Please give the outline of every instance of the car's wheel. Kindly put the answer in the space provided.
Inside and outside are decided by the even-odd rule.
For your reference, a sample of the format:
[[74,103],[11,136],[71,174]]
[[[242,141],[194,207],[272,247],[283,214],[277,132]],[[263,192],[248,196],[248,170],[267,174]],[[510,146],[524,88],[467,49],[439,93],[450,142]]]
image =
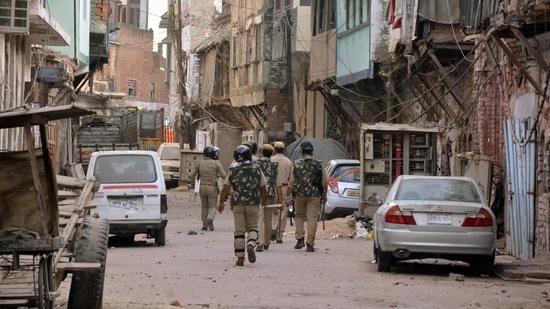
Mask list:
[[166,242],[166,229],[165,227],[157,230],[156,229],[155,236],[155,243],[159,246],[165,246]]
[[106,259],[107,255],[109,228],[108,220],[103,218],[99,219],[86,217],[83,222],[76,244],[75,262],[100,263],[100,268],[95,270],[81,271],[73,271],[68,302],[68,308],[99,309],[102,307]]
[[486,275],[490,275],[493,273],[493,269],[495,261],[495,254],[493,253],[492,255],[486,256],[485,255],[481,256],[475,256],[471,257],[469,262],[470,266],[472,269],[480,274]]
[[390,272],[393,260],[393,257],[391,252],[386,252],[379,250],[381,249],[376,249],[376,258],[378,265],[378,271],[381,272]]

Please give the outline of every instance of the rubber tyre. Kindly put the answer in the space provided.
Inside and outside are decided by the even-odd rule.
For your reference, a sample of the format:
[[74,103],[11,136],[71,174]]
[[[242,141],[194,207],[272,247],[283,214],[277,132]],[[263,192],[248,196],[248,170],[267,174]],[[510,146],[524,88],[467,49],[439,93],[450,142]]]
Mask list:
[[392,264],[393,257],[391,252],[384,252],[379,249],[376,250],[377,257],[378,271],[381,272],[390,272]]
[[472,256],[469,262],[471,270],[472,269],[476,272],[483,275],[489,275],[493,274],[493,269],[495,261],[495,254],[493,253],[492,255],[488,256]]
[[84,220],[76,242],[75,262],[101,263],[100,269],[89,271],[77,271],[73,272],[72,277],[68,303],[68,308],[91,309],[101,309],[102,305],[106,262],[108,245],[109,227],[107,219],[99,219],[87,217]]
[[39,263],[39,269],[37,278],[38,282],[38,309],[49,309],[53,308],[53,300],[49,298],[49,292],[52,291],[51,286],[52,280],[53,282],[52,275],[52,269],[48,265],[49,260],[45,257],[41,257]]
[[161,228],[163,229],[156,230],[155,237],[155,243],[159,246],[165,246],[166,242],[166,228]]

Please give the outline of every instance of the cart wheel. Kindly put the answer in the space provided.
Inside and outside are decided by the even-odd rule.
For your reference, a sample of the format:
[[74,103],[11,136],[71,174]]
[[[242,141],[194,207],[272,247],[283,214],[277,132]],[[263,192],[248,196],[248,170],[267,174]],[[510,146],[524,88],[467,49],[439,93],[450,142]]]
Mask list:
[[48,268],[48,261],[45,257],[41,257],[39,262],[38,277],[37,276],[38,284],[38,307],[41,309],[49,309],[53,308],[53,301],[50,297],[50,284],[53,280],[52,275]]
[[107,219],[102,218],[98,219],[86,217],[82,223],[82,227],[79,233],[76,245],[75,262],[100,263],[101,267],[99,269],[86,271],[77,271],[73,272],[72,277],[68,303],[68,308],[91,309],[100,309],[102,305],[105,271],[108,243],[109,227]]

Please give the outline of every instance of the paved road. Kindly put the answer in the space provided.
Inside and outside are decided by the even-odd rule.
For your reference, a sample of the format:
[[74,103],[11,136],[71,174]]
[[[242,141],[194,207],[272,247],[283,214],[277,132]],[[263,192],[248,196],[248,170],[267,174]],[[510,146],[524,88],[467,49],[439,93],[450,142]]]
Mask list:
[[[513,281],[505,281],[498,277],[480,277],[469,273],[467,267],[436,264],[422,265],[408,264],[395,268],[392,273],[378,273],[372,261],[372,240],[344,238],[317,240],[315,253],[306,253],[304,249],[299,251],[293,249],[295,241],[291,232],[286,237],[283,244],[272,244],[268,251],[259,253],[256,264],[245,263],[245,267],[236,267],[232,239],[232,215],[227,210],[215,220],[215,231],[202,232],[199,218],[200,208],[197,202],[189,201],[189,192],[169,190],[170,219],[167,231],[167,246],[158,248],[151,241],[143,240],[130,246],[116,245],[109,247],[103,309],[139,308],[147,309],[176,308],[174,304],[184,308],[405,308],[460,308],[469,307],[492,308],[540,308],[548,305],[545,297],[546,287],[539,285],[530,285]],[[56,302],[57,308],[65,308],[70,278],[60,288],[62,294]],[[464,281],[456,281],[450,273],[465,274]],[[191,231],[195,231],[198,235],[187,235]]]

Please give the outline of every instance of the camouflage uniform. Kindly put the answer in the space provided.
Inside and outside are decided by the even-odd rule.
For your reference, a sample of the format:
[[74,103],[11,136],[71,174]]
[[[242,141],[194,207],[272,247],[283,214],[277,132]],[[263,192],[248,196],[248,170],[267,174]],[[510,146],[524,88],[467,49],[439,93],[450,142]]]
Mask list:
[[[259,166],[250,162],[247,162],[230,168],[229,173],[225,180],[225,185],[231,186],[230,202],[232,206],[235,230],[234,233],[234,244],[235,256],[242,257],[245,255],[245,249],[247,245],[255,246],[258,236],[258,213],[260,201],[260,187],[266,185],[267,181]],[[245,234],[248,233],[248,239],[245,245]]]
[[[304,223],[307,218],[307,235],[306,244],[313,249],[314,245],[320,205],[320,199],[323,195],[324,190],[326,193],[327,181],[327,177],[321,161],[316,160],[309,156],[305,156],[304,159],[295,160],[293,171],[289,185],[294,194],[295,226],[295,237],[298,241],[303,240],[305,235],[304,228]],[[315,178],[319,178],[321,175],[320,184],[314,184]]]
[[[281,181],[279,176],[278,178],[278,164],[275,162],[271,162],[269,158],[263,157],[256,161],[255,162],[261,169],[267,181],[266,187],[267,195],[267,205],[279,203],[280,197],[277,193],[277,187],[281,187]],[[261,251],[264,249],[268,249],[270,244],[270,239],[272,228],[272,217],[275,208],[260,208],[259,213],[259,248],[255,251]]]

